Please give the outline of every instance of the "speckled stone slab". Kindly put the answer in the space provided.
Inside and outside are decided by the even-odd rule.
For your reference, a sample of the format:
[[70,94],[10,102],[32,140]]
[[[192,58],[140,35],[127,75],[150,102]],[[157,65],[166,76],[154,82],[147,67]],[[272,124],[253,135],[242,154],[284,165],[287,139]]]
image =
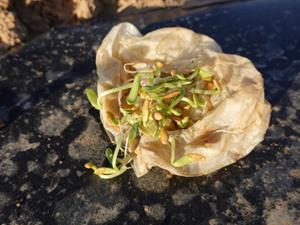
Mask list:
[[207,224],[300,224],[300,49],[300,2],[289,0],[283,1],[254,1],[221,5],[205,9],[194,14],[147,26],[143,29],[143,33],[165,26],[183,26],[211,36],[217,40],[225,52],[242,55],[251,59],[264,76],[265,80],[266,96],[273,106],[271,124],[264,141],[249,155],[235,164],[207,176],[192,178],[170,177],[162,170],[155,168],[147,175],[139,179],[130,171],[118,178],[109,181],[101,180],[82,167],[84,163],[91,160],[100,165],[104,162],[104,149],[111,145],[100,123],[97,112],[90,107],[83,93],[85,88],[95,84],[96,79],[94,61],[95,49],[112,24],[89,24],[85,26],[57,28],[33,41],[20,51],[0,60],[0,117],[7,125],[0,133],[0,224],[75,224],[122,224],[126,225],[139,224],[178,224],[182,225]]

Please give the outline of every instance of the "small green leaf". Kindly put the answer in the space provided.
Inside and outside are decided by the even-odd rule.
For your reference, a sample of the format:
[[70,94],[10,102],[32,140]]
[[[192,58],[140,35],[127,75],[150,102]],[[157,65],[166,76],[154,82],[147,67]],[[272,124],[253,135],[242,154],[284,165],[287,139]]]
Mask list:
[[175,167],[180,167],[185,166],[195,161],[204,159],[204,157],[202,155],[198,154],[194,154],[192,153],[185,155],[177,160],[176,159],[176,142],[174,137],[172,136],[170,136],[168,141],[169,141],[171,149],[171,156],[170,163]]
[[90,103],[95,109],[100,110],[101,107],[99,106],[97,101],[98,97],[96,92],[92,89],[91,88],[87,88],[85,91],[85,92]]
[[173,166],[176,167],[182,167],[187,165],[195,161],[194,159],[186,155],[184,156],[172,163]]

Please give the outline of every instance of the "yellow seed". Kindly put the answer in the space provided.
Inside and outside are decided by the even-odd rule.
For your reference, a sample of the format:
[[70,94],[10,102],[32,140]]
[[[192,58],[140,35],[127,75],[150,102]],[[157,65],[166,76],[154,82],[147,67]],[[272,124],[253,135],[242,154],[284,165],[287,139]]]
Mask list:
[[160,68],[164,67],[162,66],[164,65],[160,62],[156,62],[156,66]]
[[156,111],[153,115],[153,116],[155,120],[159,120],[163,119],[163,115],[161,113],[157,112]]
[[168,135],[167,131],[163,128],[161,128],[160,131],[160,140],[162,144],[167,144],[168,142]]
[[198,153],[190,153],[186,154],[187,156],[193,159],[198,161],[199,160],[204,160],[207,158],[203,155]]
[[176,92],[172,92],[167,94],[162,97],[162,99],[167,99],[175,97],[179,95],[181,93],[178,91],[174,91]]
[[139,147],[137,147],[134,151],[135,154],[137,155],[141,153],[141,151]]
[[183,108],[186,110],[190,110],[191,109],[191,105],[187,104],[189,105],[184,106]]
[[206,82],[205,87],[206,85],[206,89],[211,90],[213,89],[213,85],[212,82]]
[[148,121],[149,117],[149,100],[145,100],[142,107],[143,123],[144,124]]
[[216,88],[220,90],[221,89],[220,86],[219,82],[215,79],[213,79],[213,82]]
[[85,163],[84,167],[88,169],[91,169],[93,166],[93,164],[89,162],[87,163]]

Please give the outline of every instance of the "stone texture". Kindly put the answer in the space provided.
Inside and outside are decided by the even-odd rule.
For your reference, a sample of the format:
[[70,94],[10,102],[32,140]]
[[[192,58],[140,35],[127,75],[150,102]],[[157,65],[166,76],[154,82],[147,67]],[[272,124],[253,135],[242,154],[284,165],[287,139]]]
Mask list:
[[15,164],[13,159],[18,152],[24,152],[28,150],[36,149],[40,144],[41,143],[30,143],[29,140],[29,135],[22,134],[18,137],[17,141],[12,141],[2,145],[1,150],[0,166],[1,170],[0,169],[0,174],[10,176],[14,174],[17,170],[17,164]]
[[[97,158],[102,157],[100,158],[103,162],[105,148],[109,146],[110,142],[104,139],[100,138],[101,137],[105,136],[105,135],[101,130],[99,125],[100,124],[93,120],[89,120],[87,123],[87,126],[79,136],[69,145],[68,150],[69,156],[74,159],[81,160],[83,159],[88,161],[89,160],[93,158]],[[94,138],[96,137],[100,137],[99,138]]]
[[197,196],[197,193],[190,192],[189,190],[178,190],[172,197],[172,198],[174,205],[178,206],[187,204],[190,201],[196,196]]
[[[111,221],[116,218],[125,207],[128,203],[126,198],[117,190],[112,189],[109,183],[96,181],[93,186],[83,189],[76,193],[61,201],[56,204],[55,213],[56,221],[60,224],[91,224],[89,223],[102,224]],[[80,205],[80,211],[76,206]]]
[[77,21],[81,19],[89,19],[99,14],[102,10],[102,1],[98,0],[65,0],[67,1],[53,0],[48,1],[40,0],[22,0],[16,2],[16,6],[18,10],[18,15],[26,25],[28,27],[32,30],[39,32],[49,30],[52,26],[56,24],[67,23],[71,23]]
[[71,121],[69,117],[61,111],[57,110],[53,110],[55,111],[49,111],[49,116],[46,117],[42,119],[39,127],[38,128],[39,131],[48,136],[59,136],[63,131],[70,123]]
[[27,34],[27,30],[19,20],[16,14],[11,8],[11,1],[9,0],[1,0],[0,3],[0,54],[4,53],[7,49],[11,47],[21,43],[25,38]]
[[156,220],[164,220],[165,218],[165,208],[160,204],[155,204],[148,206],[144,206],[144,210],[146,214],[147,215],[155,219]]
[[138,189],[139,188],[141,191],[145,192],[149,192],[160,193],[164,192],[169,185],[169,181],[170,182],[167,176],[167,172],[161,169],[157,168],[153,168],[148,174],[140,178],[133,177],[134,183]]

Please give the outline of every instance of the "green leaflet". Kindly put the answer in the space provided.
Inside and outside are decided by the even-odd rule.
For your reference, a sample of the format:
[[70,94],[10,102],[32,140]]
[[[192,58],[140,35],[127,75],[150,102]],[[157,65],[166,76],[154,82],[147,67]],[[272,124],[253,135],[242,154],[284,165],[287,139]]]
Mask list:
[[85,91],[85,92],[90,103],[95,109],[100,110],[101,108],[98,104],[97,100],[98,98],[97,93],[91,88],[87,88]]
[[182,167],[187,165],[195,161],[195,160],[190,157],[186,155],[184,156],[172,163],[173,166],[176,167]]

